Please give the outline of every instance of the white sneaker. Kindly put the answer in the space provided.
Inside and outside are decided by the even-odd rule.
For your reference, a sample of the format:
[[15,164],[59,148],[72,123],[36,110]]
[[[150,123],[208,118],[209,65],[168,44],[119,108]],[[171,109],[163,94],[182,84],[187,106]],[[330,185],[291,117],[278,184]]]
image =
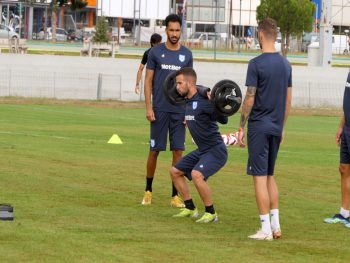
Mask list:
[[273,239],[281,239],[282,235],[280,226],[279,228],[277,228],[274,230],[272,230]]
[[267,234],[260,229],[256,232],[256,234],[248,236],[248,238],[255,240],[266,240],[270,241],[273,240],[273,236],[272,233]]

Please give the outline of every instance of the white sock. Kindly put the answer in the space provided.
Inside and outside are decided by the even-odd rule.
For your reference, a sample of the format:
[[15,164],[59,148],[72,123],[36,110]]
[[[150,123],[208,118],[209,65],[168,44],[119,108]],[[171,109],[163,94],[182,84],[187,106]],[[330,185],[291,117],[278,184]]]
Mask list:
[[267,215],[260,215],[261,225],[261,230],[266,234],[271,234],[271,230],[270,219],[269,214],[265,214]]
[[342,206],[340,209],[340,213],[344,218],[348,218],[349,216],[349,210],[345,210]]
[[272,209],[270,210],[271,222],[271,228],[273,231],[278,229],[280,228],[279,217],[279,209]]

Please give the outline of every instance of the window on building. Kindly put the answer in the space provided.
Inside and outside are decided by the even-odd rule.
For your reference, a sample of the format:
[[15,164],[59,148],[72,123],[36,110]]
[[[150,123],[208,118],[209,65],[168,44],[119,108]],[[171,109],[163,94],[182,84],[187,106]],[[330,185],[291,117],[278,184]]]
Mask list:
[[198,21],[205,22],[224,22],[225,20],[225,0],[193,0],[189,0],[187,1],[186,14],[186,20]]

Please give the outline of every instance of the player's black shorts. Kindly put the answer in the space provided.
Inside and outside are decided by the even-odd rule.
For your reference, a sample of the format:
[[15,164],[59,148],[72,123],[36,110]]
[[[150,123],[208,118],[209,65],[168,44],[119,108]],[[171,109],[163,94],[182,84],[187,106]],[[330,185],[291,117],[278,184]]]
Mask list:
[[281,140],[281,136],[266,134],[256,131],[252,131],[248,130],[248,155],[247,174],[255,176],[264,176],[268,175],[270,176],[274,174],[274,169]]
[[186,177],[190,180],[192,180],[191,173],[193,169],[202,173],[206,180],[212,175],[221,169],[225,164],[227,160],[227,150],[225,145],[222,143],[212,148],[206,152],[200,152],[198,149],[191,152],[182,158],[174,167],[179,170],[184,172]]
[[151,129],[150,136],[150,150],[155,151],[166,151],[168,131],[169,132],[170,150],[184,150],[185,134],[184,114],[176,113],[161,112],[155,111],[155,121],[151,123],[150,131]]
[[350,127],[344,125],[343,130],[342,136],[341,136],[340,155],[340,163],[346,164],[350,164]]

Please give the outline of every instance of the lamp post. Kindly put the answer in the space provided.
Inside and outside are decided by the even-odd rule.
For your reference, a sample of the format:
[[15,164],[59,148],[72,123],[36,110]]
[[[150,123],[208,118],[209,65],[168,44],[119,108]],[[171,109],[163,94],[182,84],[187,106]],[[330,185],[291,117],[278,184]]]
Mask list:
[[347,50],[347,54],[349,54],[350,52],[350,39],[349,30],[348,29],[344,30],[344,31],[346,35],[347,40],[346,38],[347,41],[346,46]]
[[217,29],[218,13],[218,0],[214,0],[215,2],[215,29],[214,44],[214,60],[216,60],[216,52],[217,36]]
[[239,39],[238,44],[238,53],[240,53],[241,39],[241,14],[242,4],[242,0],[240,0],[240,4],[239,17],[239,36],[238,36],[239,38],[238,41]]

